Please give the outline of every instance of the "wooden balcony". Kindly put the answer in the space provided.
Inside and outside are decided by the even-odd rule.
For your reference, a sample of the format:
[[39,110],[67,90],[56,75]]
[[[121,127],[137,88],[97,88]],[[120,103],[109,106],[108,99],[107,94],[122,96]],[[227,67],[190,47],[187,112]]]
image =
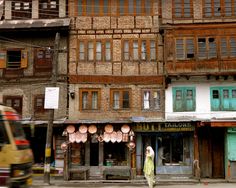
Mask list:
[[189,75],[201,75],[216,74],[223,75],[232,74],[236,74],[236,60],[205,60],[203,61],[180,61],[176,62],[170,61],[165,64],[166,73],[170,75],[184,74]]

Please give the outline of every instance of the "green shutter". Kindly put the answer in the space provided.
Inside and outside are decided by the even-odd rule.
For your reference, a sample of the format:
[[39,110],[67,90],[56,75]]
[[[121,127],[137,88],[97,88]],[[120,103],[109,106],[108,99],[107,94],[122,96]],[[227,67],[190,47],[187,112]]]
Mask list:
[[195,111],[196,105],[196,95],[195,88],[193,87],[176,87],[175,89],[174,87],[172,91],[173,95],[173,111],[178,112],[191,111]]
[[236,146],[235,148],[236,144],[236,133],[228,133],[228,159],[232,161],[236,161]]
[[217,88],[211,88],[211,110],[214,111],[219,111],[220,109],[220,90]]
[[231,99],[230,94],[230,89],[228,88],[222,88],[221,91],[222,105],[222,110],[227,111],[231,110],[230,109],[230,97]]
[[183,96],[183,92],[182,88],[173,88],[173,111],[175,112],[179,112],[184,111],[183,106],[183,101],[184,103]]
[[195,109],[195,92],[194,88],[187,88],[184,90],[185,96],[184,94],[185,98],[186,103],[185,101],[186,112],[187,111],[194,111]]

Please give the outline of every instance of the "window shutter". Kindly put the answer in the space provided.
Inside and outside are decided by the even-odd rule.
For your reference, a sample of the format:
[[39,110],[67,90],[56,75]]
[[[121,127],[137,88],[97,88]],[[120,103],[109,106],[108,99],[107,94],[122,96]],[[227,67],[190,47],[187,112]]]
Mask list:
[[174,88],[173,91],[173,100],[174,98],[173,103],[173,111],[176,112],[180,112],[185,111],[184,108],[184,103],[183,92],[183,88]]
[[219,111],[220,109],[220,90],[216,88],[212,88],[211,91],[211,110],[214,111]]
[[6,51],[4,50],[0,50],[0,68],[6,68]]
[[188,89],[189,88],[185,89],[185,96],[184,94],[186,103],[186,110],[184,111],[194,111],[195,109],[195,90],[190,88]]
[[28,62],[28,51],[26,50],[21,50],[21,68],[27,68]]

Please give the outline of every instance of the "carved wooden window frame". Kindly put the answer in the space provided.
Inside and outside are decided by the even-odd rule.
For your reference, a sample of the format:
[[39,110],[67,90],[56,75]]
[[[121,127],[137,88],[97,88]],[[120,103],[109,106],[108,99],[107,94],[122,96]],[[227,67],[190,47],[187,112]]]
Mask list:
[[[100,110],[101,106],[101,89],[91,88],[83,88],[79,90],[79,107],[80,111],[93,111]],[[95,93],[97,94],[96,98],[93,98],[93,93]],[[97,100],[95,101],[93,103],[93,100]],[[85,95],[86,93],[87,95],[86,97]],[[84,95],[86,98],[85,100]]]
[[[76,15],[81,16],[109,16],[114,15],[121,16],[134,15],[132,16],[145,15],[151,15],[155,14],[153,8],[155,0],[124,0],[122,5],[120,1],[112,2],[114,1],[108,0],[103,0],[95,1],[97,0],[92,0],[90,5],[85,1],[87,0],[79,0],[77,1],[78,5],[76,9]],[[149,3],[148,5],[145,3]],[[131,12],[131,8],[133,9]],[[97,9],[95,8],[100,7]],[[141,2],[140,3],[140,4],[137,3]]]
[[[187,19],[188,18],[193,18],[193,0],[188,0],[189,1],[188,4],[184,4],[187,2],[185,2],[186,0],[172,0],[172,6],[173,4],[172,11],[173,18],[178,19],[183,18]],[[177,14],[177,10],[180,15],[178,17]],[[188,13],[187,10],[189,9],[190,9]],[[190,13],[189,14],[189,15],[186,14]],[[187,7],[188,6],[190,7]]]
[[[131,89],[119,88],[114,88],[110,89],[110,103],[111,109],[116,110],[130,110],[131,108],[131,99],[132,101],[131,94]],[[126,98],[127,97],[129,98]]]
[[[112,44],[112,40],[108,39],[104,39],[100,40],[78,40],[78,62],[108,62],[112,61],[112,50],[113,46]],[[100,47],[98,51],[97,45],[100,44]],[[100,55],[101,57],[102,58],[97,58],[98,56],[96,55]]]
[[[142,39],[138,38],[140,39],[123,39],[122,42],[122,57],[123,61],[134,61],[149,62],[156,61],[158,56],[157,51],[158,46],[157,45],[157,40],[155,39]],[[146,43],[144,44],[146,44],[145,50],[143,49],[142,44]],[[136,46],[137,43],[137,48],[135,48]],[[155,56],[152,54],[155,53]],[[137,52],[137,56],[135,55]],[[144,57],[146,58],[141,58]],[[153,45],[154,43],[154,47]],[[153,57],[155,58],[152,58]]]
[[[202,1],[203,9],[203,15],[205,18],[220,17],[235,17],[236,15],[236,2],[235,0],[231,0],[231,2],[227,2],[229,3],[228,6],[226,1],[225,3],[225,0],[218,0],[218,2],[216,2],[213,0],[204,0]],[[210,12],[206,12],[207,9],[211,11]]]

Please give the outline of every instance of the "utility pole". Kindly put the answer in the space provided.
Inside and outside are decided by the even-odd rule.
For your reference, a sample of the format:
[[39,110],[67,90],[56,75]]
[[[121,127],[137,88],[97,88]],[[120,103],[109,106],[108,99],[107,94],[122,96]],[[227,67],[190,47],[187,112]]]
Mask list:
[[[53,127],[54,113],[54,109],[49,109],[49,119],[47,129],[45,152],[44,172],[44,183],[46,184],[50,184],[50,169],[51,157],[52,133]],[[60,34],[56,32],[54,47],[53,51],[52,68],[51,85],[52,87],[56,87],[57,83],[57,81],[58,55],[59,48]]]

